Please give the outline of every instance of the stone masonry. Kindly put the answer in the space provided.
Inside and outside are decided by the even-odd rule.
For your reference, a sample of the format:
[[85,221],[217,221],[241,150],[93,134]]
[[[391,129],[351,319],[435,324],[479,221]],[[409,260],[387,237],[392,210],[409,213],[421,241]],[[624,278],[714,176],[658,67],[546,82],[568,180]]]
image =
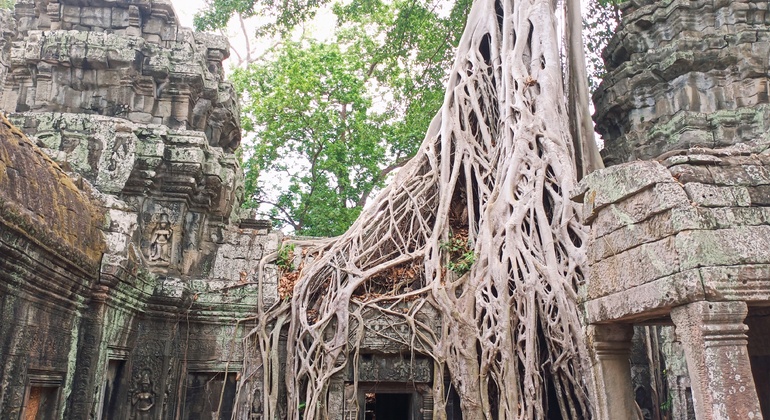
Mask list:
[[770,295],[770,141],[767,126],[770,31],[767,1],[635,0],[622,4],[623,22],[604,54],[609,72],[595,96],[597,129],[605,136],[605,163],[614,165],[585,177],[575,199],[584,203],[585,223],[590,227],[588,280],[583,295],[600,395],[599,419],[637,418],[641,417],[628,371],[634,326],[662,326],[653,351],[666,371],[667,387],[659,388],[669,395],[658,395],[657,406],[665,406],[670,419],[758,419],[770,416],[766,341]]
[[658,1],[654,0],[632,0],[621,4],[623,18],[615,36],[604,53],[608,74],[594,96],[596,129],[603,136],[606,147],[602,153],[606,166],[638,159],[652,159],[667,151],[696,147],[719,148],[760,137],[768,131],[768,65],[770,61],[770,18],[767,1],[729,0]]
[[237,393],[260,392],[254,386],[239,386],[238,377],[259,372],[243,372],[244,352],[251,351],[240,340],[253,324],[246,322],[260,303],[270,304],[277,299],[277,275],[268,275],[262,301],[258,303],[254,275],[261,257],[279,248],[280,235],[270,232],[270,224],[239,216],[242,175],[234,152],[240,140],[238,109],[231,86],[223,80],[222,61],[229,54],[226,40],[180,27],[169,1],[62,0],[58,2],[18,0],[14,16],[0,10],[0,109],[9,116],[0,123],[0,418],[127,419],[230,418],[234,410],[239,420],[260,418],[260,408],[235,404]]

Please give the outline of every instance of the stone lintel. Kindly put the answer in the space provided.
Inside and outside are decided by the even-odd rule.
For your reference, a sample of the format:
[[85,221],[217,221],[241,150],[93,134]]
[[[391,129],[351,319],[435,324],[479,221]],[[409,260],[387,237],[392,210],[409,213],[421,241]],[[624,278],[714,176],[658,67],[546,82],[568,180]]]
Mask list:
[[770,264],[749,264],[747,265],[726,266],[700,267],[701,276],[707,300],[759,302],[770,301]]
[[586,301],[584,305],[589,323],[596,323],[612,321],[640,321],[666,315],[672,307],[704,299],[705,295],[698,270],[694,269],[672,275],[644,284],[595,299]]

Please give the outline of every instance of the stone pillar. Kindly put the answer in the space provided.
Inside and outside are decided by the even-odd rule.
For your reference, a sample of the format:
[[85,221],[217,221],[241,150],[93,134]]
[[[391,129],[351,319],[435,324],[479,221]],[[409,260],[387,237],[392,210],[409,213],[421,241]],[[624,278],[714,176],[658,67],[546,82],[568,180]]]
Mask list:
[[633,326],[624,324],[614,324],[612,325],[590,325],[589,330],[589,336],[591,340],[594,354],[594,373],[596,380],[598,407],[597,408],[598,419],[602,420],[625,419],[633,420],[639,418],[638,411],[634,398],[631,377],[630,356],[631,342],[633,335]]
[[674,308],[671,312],[671,317],[676,327],[676,333],[684,348],[692,387],[696,418],[700,420],[732,420],[762,419],[759,403],[751,369],[747,346],[747,326],[743,323],[747,313],[747,306],[745,302],[708,302],[702,301]]

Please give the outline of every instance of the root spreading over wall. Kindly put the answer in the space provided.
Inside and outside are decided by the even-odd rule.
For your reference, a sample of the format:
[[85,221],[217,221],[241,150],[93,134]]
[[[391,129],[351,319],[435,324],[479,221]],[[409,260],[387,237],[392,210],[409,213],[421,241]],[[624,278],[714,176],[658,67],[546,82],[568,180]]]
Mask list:
[[[265,419],[278,418],[280,381],[286,382],[289,419],[329,419],[327,401],[330,379],[351,364],[356,368],[364,329],[364,314],[376,311],[408,327],[404,345],[434,360],[434,419],[442,419],[448,391],[441,379],[447,373],[460,399],[464,419],[578,419],[591,417],[583,360],[587,360],[576,303],[577,290],[583,279],[584,231],[570,196],[577,178],[575,159],[594,154],[590,142],[571,140],[570,119],[575,119],[564,93],[573,90],[565,73],[569,42],[561,43],[559,12],[555,3],[547,0],[476,0],[460,43],[443,106],[430,127],[421,149],[342,237],[313,241],[294,241],[302,262],[283,287],[286,297],[271,308],[260,308],[258,326],[251,334],[260,355],[261,377],[265,391],[259,396]],[[278,345],[281,333],[287,334],[285,376],[279,378]],[[429,306],[438,313],[439,327],[429,325],[419,314]],[[264,259],[262,265],[278,257],[277,253]]]

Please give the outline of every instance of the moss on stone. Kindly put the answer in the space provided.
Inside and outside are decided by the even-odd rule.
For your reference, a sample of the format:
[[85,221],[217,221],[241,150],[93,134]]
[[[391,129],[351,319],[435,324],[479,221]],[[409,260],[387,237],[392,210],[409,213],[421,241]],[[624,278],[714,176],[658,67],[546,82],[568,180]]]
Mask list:
[[99,227],[103,225],[104,217],[98,205],[54,162],[3,116],[0,122],[0,221],[26,234],[33,240],[65,257],[96,275],[105,246],[104,239]]

